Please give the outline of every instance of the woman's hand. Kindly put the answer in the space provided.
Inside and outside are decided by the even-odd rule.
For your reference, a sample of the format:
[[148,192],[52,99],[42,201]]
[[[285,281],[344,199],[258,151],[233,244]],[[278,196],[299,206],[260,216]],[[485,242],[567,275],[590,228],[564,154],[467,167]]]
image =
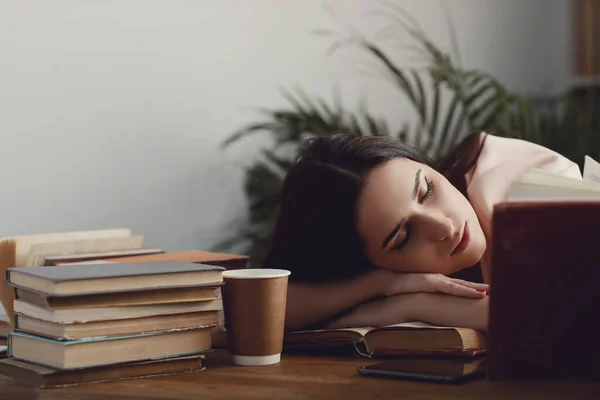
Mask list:
[[458,279],[450,278],[441,274],[417,273],[403,273],[377,268],[369,272],[376,281],[381,289],[381,296],[392,296],[401,294],[425,292],[426,293],[437,293],[446,294],[454,296],[478,299],[484,298],[490,287],[486,284],[474,283]]

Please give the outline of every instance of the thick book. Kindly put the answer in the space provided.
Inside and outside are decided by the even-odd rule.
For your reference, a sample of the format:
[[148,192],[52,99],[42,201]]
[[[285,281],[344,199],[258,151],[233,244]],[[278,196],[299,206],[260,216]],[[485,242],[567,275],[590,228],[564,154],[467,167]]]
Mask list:
[[175,261],[197,263],[208,265],[214,265],[223,267],[227,269],[243,269],[248,267],[249,259],[248,255],[242,255],[192,250],[193,251],[167,252],[160,254],[146,255],[131,257],[125,257],[106,259],[107,261],[116,262],[146,262],[169,261]]
[[347,348],[359,355],[370,357],[379,357],[409,355],[437,355],[460,356],[474,356],[486,354],[487,340],[485,333],[472,329],[464,328],[436,326],[420,322],[412,322],[376,328],[368,327],[298,331],[287,333],[284,338],[284,348],[288,350],[299,349],[324,349]]
[[21,332],[15,332],[8,335],[8,355],[14,358],[46,366],[54,369],[65,370],[112,365],[203,353],[211,349],[211,339],[212,335],[210,327],[201,329],[111,337],[94,338],[68,341],[54,340]]
[[164,253],[164,250],[157,248],[139,248],[141,249],[121,250],[87,253],[80,253],[68,255],[56,255],[52,256],[42,255],[37,255],[31,262],[31,266],[51,266],[65,264],[78,264],[86,262],[90,264],[94,261],[102,260],[102,261],[114,258],[145,255],[158,254]]
[[82,239],[67,240],[56,242],[42,243],[35,243],[30,246],[28,255],[24,265],[26,267],[37,266],[41,266],[38,260],[47,256],[66,256],[79,254],[141,249],[143,245],[143,235],[132,236]]
[[63,371],[11,358],[0,360],[0,374],[14,379],[34,388],[47,388],[72,386],[85,384],[145,378],[197,372],[205,370],[203,353],[199,355],[153,360],[106,367],[96,367]]
[[216,326],[219,322],[218,311],[203,311],[180,314],[162,315],[139,318],[116,320],[66,323],[61,323],[46,321],[21,314],[17,314],[15,320],[15,331],[35,334],[57,340],[74,340],[97,337],[119,336],[148,333],[176,331],[212,327]]
[[14,305],[14,310],[17,315],[21,314],[46,321],[62,324],[129,319],[140,318],[154,316],[179,314],[208,311],[221,311],[223,308],[222,299],[203,301],[198,302],[144,305],[112,307],[95,307],[60,309],[50,309],[44,308],[19,300],[15,300]]
[[219,288],[223,283],[200,285],[188,287],[165,288],[148,290],[140,290],[121,292],[90,293],[81,295],[52,295],[15,286],[15,294],[16,300],[20,300],[43,308],[56,309],[89,308],[144,305],[178,303],[185,303],[214,300],[220,299]]
[[488,377],[493,380],[514,379],[536,379],[587,378],[598,379],[600,375],[600,342],[594,328],[600,307],[597,284],[600,280],[600,258],[596,250],[596,242],[600,235],[600,165],[586,156],[583,181],[547,175],[534,171],[527,174],[511,188],[512,195],[508,201],[495,206],[492,219],[491,290],[489,324]]
[[203,285],[222,282],[222,272],[224,268],[217,266],[172,261],[170,262],[147,262],[107,264],[89,264],[73,267],[68,265],[47,267],[13,268],[8,268],[6,279],[9,284],[49,294],[73,295],[100,292],[136,290],[196,285]]
[[492,379],[547,379],[591,377],[600,370],[600,342],[595,329],[600,303],[597,285],[600,280],[600,259],[595,244],[600,236],[600,202],[580,202],[576,203],[556,202],[499,203],[494,209],[491,274],[492,280],[490,303],[488,376]]

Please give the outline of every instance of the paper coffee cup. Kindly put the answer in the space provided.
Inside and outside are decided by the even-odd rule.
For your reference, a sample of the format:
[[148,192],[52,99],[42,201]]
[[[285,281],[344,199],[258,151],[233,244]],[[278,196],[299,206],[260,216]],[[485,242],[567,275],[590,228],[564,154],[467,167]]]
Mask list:
[[240,365],[266,365],[278,363],[282,352],[285,319],[288,279],[291,271],[276,269],[244,269],[242,270],[232,270],[223,272],[224,285],[222,291],[228,346],[235,364]]

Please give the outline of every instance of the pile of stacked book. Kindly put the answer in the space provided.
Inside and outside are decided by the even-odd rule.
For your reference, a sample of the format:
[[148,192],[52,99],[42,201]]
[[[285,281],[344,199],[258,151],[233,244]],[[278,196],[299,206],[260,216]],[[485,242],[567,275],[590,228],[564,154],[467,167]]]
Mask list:
[[[125,228],[114,228],[97,230],[48,233],[5,237],[0,239],[0,275],[4,275],[7,268],[17,268],[43,266],[48,266],[86,262],[126,262],[181,261],[223,266],[227,269],[245,268],[249,261],[247,256],[198,251],[167,252],[156,246],[146,243],[143,235],[133,233],[131,229]],[[3,307],[0,307],[0,338],[12,329],[13,322],[12,318],[13,314],[14,290],[8,285],[4,279],[0,279],[0,299]],[[7,320],[3,323],[3,315],[8,316]]]
[[37,387],[46,387],[198,371],[204,369],[204,355],[212,349],[211,330],[218,325],[222,303],[220,295],[223,268],[219,266],[177,261],[94,263],[8,269],[6,279],[15,292],[14,311],[14,331],[8,335],[8,358],[0,361],[0,373],[20,380]]

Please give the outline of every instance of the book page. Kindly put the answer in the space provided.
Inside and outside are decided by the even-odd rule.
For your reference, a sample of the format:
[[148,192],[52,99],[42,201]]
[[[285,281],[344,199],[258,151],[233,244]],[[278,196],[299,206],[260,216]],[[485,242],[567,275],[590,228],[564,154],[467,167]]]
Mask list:
[[84,265],[103,264],[112,264],[116,262],[114,262],[106,260],[92,260],[88,261],[70,262],[69,263],[61,264],[59,265],[67,265],[71,266]]
[[379,329],[393,328],[420,329],[456,329],[459,327],[448,326],[444,326],[432,325],[424,322],[418,321],[414,321],[412,322],[403,323],[380,327]]
[[25,267],[37,266],[39,260],[38,256],[67,256],[81,254],[108,252],[112,251],[141,249],[143,244],[144,235],[138,235],[134,236],[112,237],[101,238],[77,239],[46,243],[44,242],[31,244],[28,256],[25,263]]
[[366,327],[358,327],[354,328],[346,328],[328,329],[324,329],[306,330],[290,332],[290,334],[303,334],[310,333],[308,334],[316,333],[339,332],[341,333],[346,332],[350,332],[357,333],[363,336],[367,333],[374,328]]
[[15,267],[24,267],[31,245],[37,243],[42,243],[59,242],[68,240],[85,239],[101,238],[118,237],[131,236],[131,229],[110,229],[86,231],[77,231],[61,233],[37,234],[33,235],[15,236],[4,238],[7,239],[11,239],[16,241],[16,254]]
[[[512,184],[509,191],[508,198],[508,202],[533,202],[537,201],[546,202],[587,201],[596,201],[600,200],[600,185],[596,182],[551,174],[534,168],[524,173],[520,180]],[[592,170],[588,166],[588,173]]]
[[295,333],[306,333],[329,332],[355,332],[365,336],[369,331],[380,330],[407,329],[457,329],[457,327],[447,326],[442,326],[432,325],[424,322],[418,321],[413,321],[411,322],[403,323],[386,326],[378,327],[359,327],[349,328],[327,329],[316,330],[300,331],[292,332]]
[[600,163],[599,163],[590,157],[586,155],[584,160],[583,179],[586,181],[592,182],[600,184]]

